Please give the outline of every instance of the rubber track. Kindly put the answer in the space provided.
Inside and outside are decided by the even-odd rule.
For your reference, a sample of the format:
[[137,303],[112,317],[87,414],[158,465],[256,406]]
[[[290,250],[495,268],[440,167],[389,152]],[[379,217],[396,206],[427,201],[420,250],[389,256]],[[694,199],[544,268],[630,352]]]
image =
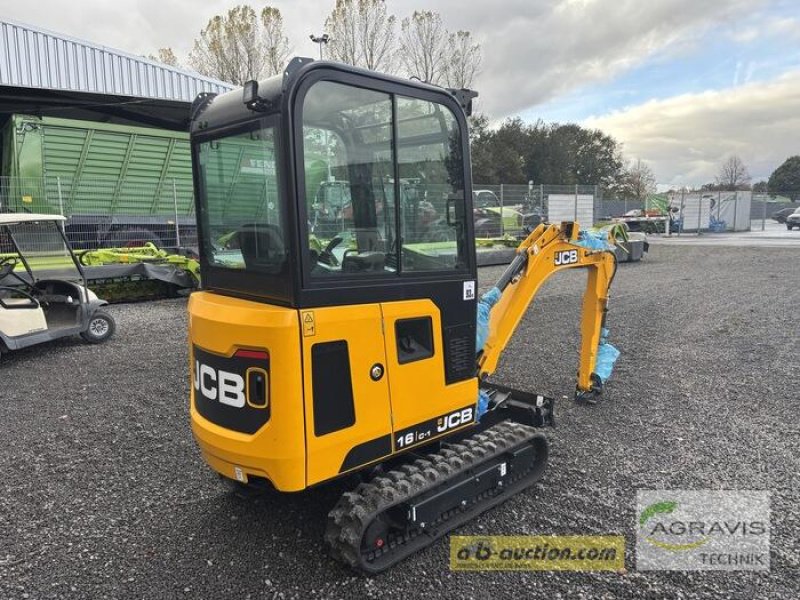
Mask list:
[[[370,574],[385,570],[416,551],[429,545],[441,536],[532,484],[541,476],[546,458],[546,442],[543,435],[534,429],[520,424],[506,421],[460,442],[448,445],[437,452],[376,477],[370,482],[360,484],[353,492],[345,492],[329,515],[325,536],[333,558],[357,570]],[[532,441],[544,445],[544,456],[537,456],[533,467],[506,481],[504,488],[496,488],[480,497],[469,499],[468,506],[449,511],[422,529],[415,527],[388,539],[383,547],[362,555],[361,546],[362,538],[371,522],[384,511],[446,483],[448,479],[468,470],[473,469],[503,453]]]

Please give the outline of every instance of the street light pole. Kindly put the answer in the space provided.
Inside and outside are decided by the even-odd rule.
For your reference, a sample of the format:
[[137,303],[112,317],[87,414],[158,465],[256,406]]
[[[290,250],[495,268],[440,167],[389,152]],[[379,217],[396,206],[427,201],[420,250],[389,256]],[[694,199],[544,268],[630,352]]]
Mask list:
[[317,36],[311,33],[310,37],[311,41],[319,45],[319,55],[321,61],[323,57],[323,45],[326,45],[330,40],[330,36],[326,33],[321,34],[323,35]]

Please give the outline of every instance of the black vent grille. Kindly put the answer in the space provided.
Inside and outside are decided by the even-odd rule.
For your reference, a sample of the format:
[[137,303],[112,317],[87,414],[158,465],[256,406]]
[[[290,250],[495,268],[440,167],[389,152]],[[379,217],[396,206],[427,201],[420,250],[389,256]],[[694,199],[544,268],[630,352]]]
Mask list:
[[463,324],[446,328],[444,334],[446,383],[448,384],[467,379],[475,376],[476,368],[475,339],[475,324]]

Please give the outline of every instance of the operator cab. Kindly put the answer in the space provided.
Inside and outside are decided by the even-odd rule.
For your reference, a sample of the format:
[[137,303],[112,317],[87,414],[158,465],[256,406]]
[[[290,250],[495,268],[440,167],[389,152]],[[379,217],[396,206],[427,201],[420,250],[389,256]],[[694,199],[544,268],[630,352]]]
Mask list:
[[[378,74],[341,64],[295,59],[281,76],[247,84],[242,92],[199,97],[193,108],[192,137],[203,287],[218,293],[295,308],[430,298],[442,312],[449,381],[474,377],[475,278],[476,274],[473,234],[471,178],[465,109],[474,95]],[[447,348],[459,348],[459,367]]]

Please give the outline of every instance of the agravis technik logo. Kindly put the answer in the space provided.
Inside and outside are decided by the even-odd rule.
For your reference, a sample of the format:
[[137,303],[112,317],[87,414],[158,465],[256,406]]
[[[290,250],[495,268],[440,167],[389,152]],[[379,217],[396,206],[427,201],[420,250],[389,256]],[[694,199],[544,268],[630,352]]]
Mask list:
[[685,490],[647,491],[637,493],[637,569],[696,570],[769,570],[769,493],[760,491],[689,491]]

